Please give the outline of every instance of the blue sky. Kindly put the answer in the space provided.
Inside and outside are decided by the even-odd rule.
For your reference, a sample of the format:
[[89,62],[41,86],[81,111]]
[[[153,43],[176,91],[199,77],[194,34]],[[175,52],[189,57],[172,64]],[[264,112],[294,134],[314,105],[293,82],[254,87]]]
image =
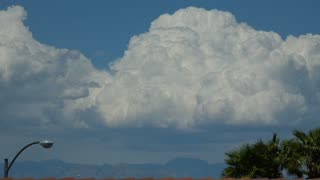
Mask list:
[[132,36],[148,31],[151,22],[162,14],[168,13],[172,13],[179,9],[191,6],[199,7],[207,9],[216,9],[228,11],[235,15],[238,21],[247,23],[251,26],[258,30],[273,31],[277,32],[284,38],[288,35],[299,35],[309,33],[319,33],[320,26],[316,21],[320,14],[318,10],[320,3],[315,0],[305,2],[300,0],[286,1],[256,1],[252,0],[234,1],[182,0],[169,1],[171,2],[141,0],[135,1],[119,0],[121,1],[104,1],[94,0],[89,3],[85,1],[78,2],[72,1],[63,2],[57,1],[18,1],[4,0],[0,6],[3,9],[11,5],[21,5],[28,11],[28,18],[24,23],[29,27],[35,38],[44,43],[63,48],[76,49],[88,56],[98,68],[104,68],[116,58],[121,57],[126,49],[129,41]]
[[198,0],[152,1],[148,0],[126,1],[122,0],[112,1],[17,1],[5,0],[0,2],[0,52],[6,55],[0,57],[0,89],[3,93],[0,97],[0,142],[5,145],[1,152],[1,158],[14,156],[15,151],[24,144],[39,138],[50,138],[56,142],[56,146],[48,152],[38,149],[27,152],[20,160],[56,158],[71,162],[100,164],[105,163],[121,163],[165,162],[176,157],[190,157],[203,159],[213,163],[223,161],[224,153],[243,143],[253,142],[259,138],[268,139],[274,131],[284,138],[290,137],[290,132],[294,129],[306,130],[319,125],[317,118],[320,106],[319,93],[319,81],[320,27],[318,23],[320,2],[291,0],[285,1],[220,1]]

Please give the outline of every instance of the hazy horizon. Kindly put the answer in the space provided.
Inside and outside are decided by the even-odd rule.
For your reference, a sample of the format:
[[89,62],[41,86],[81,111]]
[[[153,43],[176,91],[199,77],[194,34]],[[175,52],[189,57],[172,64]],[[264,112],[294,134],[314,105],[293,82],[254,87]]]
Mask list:
[[55,142],[53,148],[46,150],[39,147],[31,147],[19,157],[19,161],[32,160],[59,159],[67,162],[95,164],[108,163],[112,164],[125,163],[164,163],[177,157],[185,157],[205,160],[210,163],[220,163],[224,161],[225,153],[238,147],[243,144],[272,138],[274,132],[282,139],[292,138],[291,132],[295,129],[306,131],[319,126],[320,122],[317,118],[320,114],[320,26],[318,22],[320,2],[291,0],[279,1],[258,1],[249,0],[233,2],[216,2],[208,0],[177,0],[170,2],[141,0],[137,1],[55,1],[44,1],[5,0],[0,2],[0,138],[1,146],[0,159],[13,158],[16,152],[25,145],[35,140],[49,139]]

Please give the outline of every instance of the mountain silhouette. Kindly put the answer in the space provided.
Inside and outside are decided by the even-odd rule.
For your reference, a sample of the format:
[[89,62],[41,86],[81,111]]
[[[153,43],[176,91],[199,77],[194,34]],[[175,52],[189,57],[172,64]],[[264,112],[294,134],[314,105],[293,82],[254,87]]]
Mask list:
[[219,178],[223,168],[227,166],[223,163],[210,164],[207,162],[199,159],[189,158],[176,158],[164,164],[153,164],[149,163],[139,164],[127,164],[125,163],[113,165],[108,164],[100,165],[93,165],[69,163],[54,159],[36,162],[32,161],[17,161],[12,167],[9,174],[10,177],[20,178],[27,177],[39,178],[46,177],[76,177],[74,178],[89,177],[101,178],[110,177],[118,178],[129,177],[134,177],[138,178],[145,177],[152,177],[156,178],[163,177],[191,177],[195,178],[204,177],[208,177]]

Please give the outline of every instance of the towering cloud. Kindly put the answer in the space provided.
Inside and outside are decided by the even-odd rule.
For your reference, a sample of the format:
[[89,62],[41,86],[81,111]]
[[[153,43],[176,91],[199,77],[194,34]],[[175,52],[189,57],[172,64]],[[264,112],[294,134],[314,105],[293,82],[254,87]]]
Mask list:
[[12,7],[0,12],[0,112],[2,121],[9,125],[9,120],[24,123],[47,125],[58,124],[86,127],[101,123],[109,127],[127,126],[132,127],[146,126],[188,128],[212,124],[260,124],[264,125],[295,124],[304,121],[310,121],[319,114],[320,62],[320,36],[310,34],[297,37],[289,36],[284,40],[276,33],[256,30],[244,23],[238,23],[233,15],[227,12],[215,10],[208,11],[200,8],[188,8],[180,10],[171,15],[165,14],[153,21],[148,32],[131,38],[128,49],[123,57],[113,63],[111,67],[112,73],[95,69],[87,58],[77,51],[56,48],[42,44],[33,39],[31,34],[23,24],[26,12],[20,7]]
[[319,110],[319,91],[320,35],[306,35],[299,37],[290,36],[284,41],[274,32],[257,31],[244,23],[238,23],[232,14],[216,10],[209,11],[197,8],[180,9],[172,15],[166,14],[161,16],[152,23],[149,32],[133,37],[123,58],[114,63],[112,69],[116,71],[113,82],[102,91],[98,104],[99,109],[104,115],[106,123],[112,125],[119,125],[126,124],[139,125],[150,124],[163,127],[172,126],[186,128],[211,123],[241,124],[246,123],[269,124],[291,124],[299,122],[306,116]]

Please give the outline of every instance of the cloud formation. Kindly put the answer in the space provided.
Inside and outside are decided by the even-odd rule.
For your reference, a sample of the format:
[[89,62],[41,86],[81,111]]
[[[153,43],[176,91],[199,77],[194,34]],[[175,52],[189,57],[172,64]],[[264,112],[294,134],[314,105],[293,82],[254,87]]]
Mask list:
[[24,26],[23,21],[26,17],[26,13],[22,7],[14,6],[4,11],[0,11],[0,67],[0,110],[2,127],[11,124],[18,123],[23,126],[29,126],[68,125],[80,127],[84,127],[88,126],[88,119],[84,119],[79,115],[85,112],[90,113],[94,104],[90,95],[99,88],[101,82],[108,80],[108,74],[97,70],[93,67],[90,61],[83,55],[75,50],[59,49],[46,45],[40,43],[33,39],[31,32]]
[[88,127],[101,123],[108,127],[141,127],[145,126],[162,127],[190,128],[212,124],[254,124],[265,125],[294,124],[311,119],[319,112],[320,64],[320,36],[308,34],[299,37],[289,36],[284,40],[275,32],[258,31],[246,24],[237,22],[234,16],[227,12],[197,8],[188,8],[179,10],[172,15],[164,14],[151,23],[149,31],[131,38],[128,48],[123,57],[114,62],[110,67],[111,71],[101,71],[94,68],[89,60],[79,52],[73,50],[59,49],[40,43],[32,38],[32,34],[23,24],[26,14],[23,8],[16,6],[0,12],[0,113],[3,119],[10,119],[24,123],[29,121],[36,124],[66,124],[78,127]]
[[155,126],[165,127],[170,126],[185,128],[211,123],[234,124],[293,124],[299,122],[312,111],[320,109],[318,96],[319,80],[320,35],[306,35],[298,37],[289,36],[285,41],[276,33],[270,32],[258,31],[244,23],[238,23],[233,15],[227,12],[215,10],[208,11],[203,9],[189,7],[191,8],[179,10],[171,15],[165,14],[153,21],[148,32],[134,37],[130,40],[129,46],[123,58],[115,62],[112,67],[115,72],[113,82],[104,88],[98,101],[99,109],[104,115],[107,124],[116,125],[128,124],[137,125],[151,124]]

